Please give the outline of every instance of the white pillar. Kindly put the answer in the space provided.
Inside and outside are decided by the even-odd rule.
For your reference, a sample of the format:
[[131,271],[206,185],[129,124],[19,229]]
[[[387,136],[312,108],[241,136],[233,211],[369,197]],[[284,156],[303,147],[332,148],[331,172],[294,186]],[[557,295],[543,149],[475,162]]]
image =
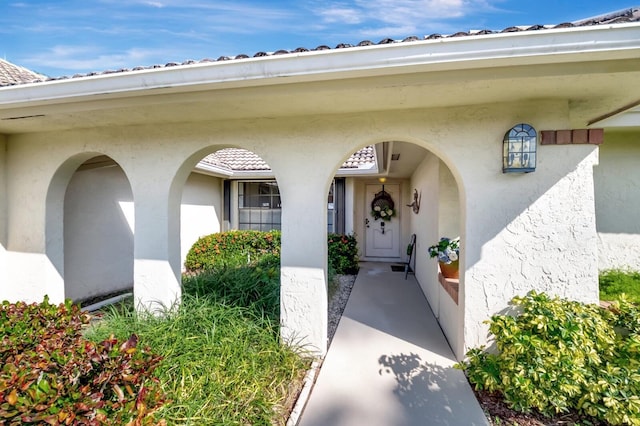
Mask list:
[[170,176],[161,174],[163,168],[155,167],[153,172],[148,168],[144,168],[147,172],[142,179],[140,174],[131,182],[134,196],[135,216],[134,249],[134,299],[137,308],[159,313],[179,303],[181,297],[180,260],[180,198],[170,191]]
[[301,179],[305,182],[289,180],[279,182],[283,208],[282,213],[281,295],[281,336],[286,343],[301,344],[320,356],[326,352],[328,312],[327,301],[327,247],[326,230],[327,224],[326,207],[326,195],[324,184],[318,179]]

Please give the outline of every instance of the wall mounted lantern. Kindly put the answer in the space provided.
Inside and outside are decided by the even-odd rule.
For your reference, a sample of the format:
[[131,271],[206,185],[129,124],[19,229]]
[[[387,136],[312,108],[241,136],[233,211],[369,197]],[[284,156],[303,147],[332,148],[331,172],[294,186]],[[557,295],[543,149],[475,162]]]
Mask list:
[[536,130],[528,124],[522,123],[510,129],[505,135],[503,141],[503,173],[526,173],[535,171],[536,165],[536,157],[537,135]]

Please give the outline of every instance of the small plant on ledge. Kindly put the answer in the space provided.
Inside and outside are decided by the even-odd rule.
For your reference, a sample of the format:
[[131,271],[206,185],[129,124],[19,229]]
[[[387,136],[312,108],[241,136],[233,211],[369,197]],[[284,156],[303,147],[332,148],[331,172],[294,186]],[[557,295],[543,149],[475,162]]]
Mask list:
[[428,252],[431,258],[437,257],[438,261],[445,264],[449,264],[454,262],[458,260],[459,256],[459,237],[452,239],[446,237],[442,237],[437,244],[433,245],[428,248]]

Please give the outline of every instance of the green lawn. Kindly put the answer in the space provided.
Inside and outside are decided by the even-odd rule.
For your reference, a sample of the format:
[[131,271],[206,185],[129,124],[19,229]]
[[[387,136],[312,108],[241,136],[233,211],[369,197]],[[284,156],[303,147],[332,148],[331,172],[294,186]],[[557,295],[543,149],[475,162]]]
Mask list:
[[602,271],[599,276],[600,296],[600,300],[607,301],[615,300],[619,295],[624,294],[627,296],[628,300],[634,303],[640,303],[640,272],[627,270],[615,269]]

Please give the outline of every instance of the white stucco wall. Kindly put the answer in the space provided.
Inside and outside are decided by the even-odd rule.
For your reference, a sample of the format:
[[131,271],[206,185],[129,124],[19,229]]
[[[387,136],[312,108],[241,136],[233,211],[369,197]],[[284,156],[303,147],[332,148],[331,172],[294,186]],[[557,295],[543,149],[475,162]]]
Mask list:
[[127,177],[119,166],[112,166],[76,171],[68,184],[64,204],[64,265],[65,297],[76,301],[133,288],[133,236],[132,219],[133,197]]
[[[282,195],[283,219],[281,314],[283,339],[302,342],[322,354],[326,349],[327,298],[326,293],[326,195],[333,176],[344,159],[360,147],[382,141],[397,140],[418,144],[441,158],[458,181],[461,203],[460,225],[463,244],[460,308],[463,312],[465,348],[483,343],[486,333],[482,322],[505,307],[512,296],[535,288],[583,300],[597,300],[597,262],[592,170],[597,154],[592,146],[539,147],[538,171],[527,175],[505,175],[501,173],[501,142],[506,129],[525,120],[538,129],[570,128],[567,102],[555,101],[533,101],[503,104],[477,105],[445,109],[388,111],[307,117],[256,119],[130,127],[37,133],[12,137],[8,152],[8,203],[10,263],[17,265],[9,271],[14,286],[23,289],[8,296],[25,296],[59,290],[62,285],[57,251],[61,221],[47,212],[47,205],[55,214],[58,201],[50,190],[53,176],[66,175],[67,160],[87,151],[104,153],[119,163],[129,178],[135,205],[134,258],[134,289],[138,304],[171,303],[180,297],[180,206],[185,182],[197,162],[208,153],[227,146],[240,146],[259,154],[273,169]],[[426,215],[439,198],[430,198],[424,190],[422,208]],[[419,254],[435,235],[419,239]],[[416,269],[426,271],[426,254]],[[74,171],[84,158],[68,166]],[[364,205],[356,201],[355,210]]]
[[427,248],[437,240],[438,214],[438,197],[439,187],[438,180],[439,160],[434,154],[428,154],[412,175],[409,187],[417,189],[421,198],[421,206],[418,214],[410,213],[405,216],[409,219],[411,234],[416,233],[416,248],[415,255],[416,263],[415,270],[417,279],[434,313],[437,318],[439,311],[437,269],[435,261],[429,258]]
[[528,174],[502,174],[499,153],[502,136],[510,127],[520,122],[528,122],[538,129],[568,128],[567,106],[561,102],[546,102],[524,111],[518,108],[504,112],[496,122],[477,116],[474,124],[485,131],[480,135],[471,129],[459,129],[460,140],[472,140],[482,146],[494,148],[477,151],[455,165],[465,184],[463,195],[464,205],[461,266],[466,272],[460,289],[464,312],[465,350],[485,343],[487,313],[503,312],[512,296],[522,295],[533,289],[559,296],[591,303],[598,302],[597,269],[597,245],[593,185],[593,167],[597,162],[597,147],[590,145],[538,146],[538,162],[536,171]]
[[188,251],[198,238],[203,236],[221,231],[221,226],[223,206],[222,187],[222,179],[197,173],[191,173],[188,178],[183,190],[181,208],[181,263],[183,267]]
[[439,237],[445,237],[454,238],[460,236],[460,207],[458,187],[455,179],[446,165],[442,164],[440,168],[439,182],[440,182],[439,198],[438,202],[439,208]]
[[605,132],[605,142],[600,146],[599,163],[594,169],[596,216],[596,223],[598,234],[598,266],[600,270],[616,268],[640,270],[640,133],[636,131],[627,131],[623,132]]
[[463,311],[442,287],[438,280],[437,260],[429,257],[427,249],[438,241],[441,236],[453,237],[460,234],[459,221],[459,205],[457,183],[446,165],[433,154],[427,154],[426,158],[416,169],[411,178],[411,187],[419,188],[422,195],[422,205],[418,215],[410,214],[411,232],[417,234],[416,271],[416,277],[435,315],[438,319],[452,349],[456,352],[461,351],[463,346],[462,337]]
[[[0,288],[3,283],[8,284],[6,276],[7,271],[6,262],[7,229],[7,205],[6,182],[6,137],[0,134]],[[1,287],[0,292],[2,292]]]

